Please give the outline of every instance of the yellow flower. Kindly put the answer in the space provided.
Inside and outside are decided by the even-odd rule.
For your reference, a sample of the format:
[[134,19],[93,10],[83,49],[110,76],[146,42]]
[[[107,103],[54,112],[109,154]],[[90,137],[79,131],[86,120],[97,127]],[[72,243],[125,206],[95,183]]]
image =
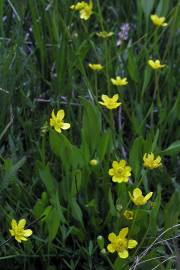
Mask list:
[[89,160],[91,161],[89,162],[91,166],[97,166],[98,162],[99,161],[95,159],[91,159],[93,160]]
[[145,153],[143,157],[144,165],[143,163],[144,167],[145,167],[152,170],[153,169],[155,169],[161,166],[162,165],[161,162],[161,157],[159,156],[156,157],[156,159],[153,153],[148,153],[150,154]]
[[144,195],[143,197],[142,192],[139,188],[135,188],[133,191],[133,197],[129,191],[129,195],[131,199],[134,203],[134,204],[138,206],[143,205],[145,205],[150,198],[152,197],[153,193],[153,192],[148,193],[145,197]]
[[70,128],[70,124],[68,123],[64,123],[64,121],[63,120],[65,115],[64,110],[60,110],[58,111],[56,117],[53,109],[51,116],[53,118],[50,118],[50,126],[54,127],[55,130],[59,133],[61,133],[61,129],[65,130]]
[[125,212],[123,214],[126,219],[131,220],[134,218],[134,212],[129,210],[125,210]]
[[9,230],[12,237],[13,236],[14,236],[16,240],[20,243],[22,242],[20,241],[26,241],[28,240],[27,237],[31,236],[33,232],[31,231],[33,230],[27,229],[25,230],[24,228],[26,224],[26,220],[25,219],[21,219],[18,223],[18,225],[15,219],[14,221],[14,218],[11,222],[11,227],[13,228]]
[[119,96],[120,95],[116,94],[111,98],[106,95],[102,95],[101,97],[103,102],[100,101],[99,103],[104,106],[108,109],[110,109],[110,110],[118,108],[122,103],[121,102],[117,102],[119,97]]
[[127,78],[126,77],[122,78],[120,76],[116,76],[116,78],[115,79],[111,78],[111,81],[113,85],[120,86],[127,85],[128,83]]
[[159,17],[155,14],[154,14],[150,16],[151,20],[155,26],[159,26],[157,27],[163,26],[164,27],[168,25],[169,24],[165,23],[165,19],[167,18],[163,17]]
[[153,69],[160,69],[165,67],[165,64],[161,64],[160,61],[161,60],[148,60],[148,62],[149,66]]
[[93,64],[89,63],[88,65],[92,70],[99,71],[103,69],[104,67],[100,64]]
[[84,2],[86,1],[82,1],[80,2],[76,3],[78,4],[73,5],[70,7],[72,10],[79,11],[80,15],[80,18],[84,20],[88,20],[90,17],[92,13],[93,4],[91,0],[89,3]]
[[112,166],[111,170],[110,168],[109,171],[109,175],[112,176],[112,181],[115,182],[121,183],[124,182],[128,182],[128,178],[131,174],[131,168],[130,166],[126,166],[126,161],[124,160],[120,160],[119,162],[117,161],[113,161]]
[[109,32],[103,31],[101,32],[97,32],[96,34],[98,37],[107,38],[112,36],[113,35],[115,34],[113,32]]
[[107,249],[110,253],[114,253],[115,251],[118,253],[119,257],[124,259],[129,257],[128,249],[132,249],[136,247],[138,243],[136,240],[128,239],[126,237],[128,233],[128,229],[127,227],[122,229],[121,230],[117,236],[114,232],[113,234],[113,232],[108,235],[108,238],[111,243],[109,245],[108,243]]

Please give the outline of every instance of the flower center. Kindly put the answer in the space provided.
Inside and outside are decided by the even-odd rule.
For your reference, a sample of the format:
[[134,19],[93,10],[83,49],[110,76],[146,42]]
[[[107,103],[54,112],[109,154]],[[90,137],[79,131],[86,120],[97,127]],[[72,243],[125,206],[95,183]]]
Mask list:
[[118,168],[117,171],[117,173],[121,175],[123,172],[123,168]]
[[120,239],[117,241],[116,248],[117,252],[120,252],[124,250],[125,248],[126,250],[127,244],[127,240],[125,239]]
[[115,102],[113,101],[115,100],[109,100],[108,103],[109,106],[113,106]]

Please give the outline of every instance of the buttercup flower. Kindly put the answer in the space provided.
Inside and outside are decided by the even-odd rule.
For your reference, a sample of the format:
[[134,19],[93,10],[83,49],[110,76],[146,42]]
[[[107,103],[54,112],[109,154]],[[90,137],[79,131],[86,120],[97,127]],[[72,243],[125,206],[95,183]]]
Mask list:
[[103,69],[104,67],[100,64],[93,64],[89,63],[88,65],[92,70],[99,71]]
[[152,197],[153,193],[153,192],[148,193],[145,197],[144,195],[143,197],[141,189],[137,188],[136,187],[133,191],[133,197],[129,191],[129,195],[131,199],[134,203],[134,204],[138,206],[143,205],[145,205],[150,198]]
[[161,162],[161,157],[159,156],[156,157],[156,159],[153,153],[148,153],[150,154],[145,153],[143,157],[144,165],[143,163],[144,167],[145,167],[152,170],[153,169],[155,169],[161,166],[162,165]]
[[54,127],[55,130],[59,133],[61,133],[61,129],[65,130],[70,128],[70,124],[68,123],[64,123],[64,121],[63,120],[65,115],[64,110],[60,110],[56,113],[58,114],[56,116],[53,109],[51,116],[53,118],[50,118],[50,126]]
[[70,7],[72,10],[79,11],[80,15],[80,18],[84,20],[88,20],[90,17],[92,13],[93,4],[91,0],[89,3],[84,2],[86,1],[82,1],[80,2],[76,3],[78,4],[73,5]]
[[111,98],[106,95],[102,95],[101,97],[103,102],[100,101],[99,104],[100,104],[106,107],[106,108],[111,110],[114,109],[118,108],[122,103],[121,102],[117,102],[119,97],[119,96],[120,95],[116,94]]
[[17,242],[21,243],[21,241],[26,241],[28,240],[27,237],[31,236],[33,232],[31,231],[33,230],[28,229],[24,229],[26,224],[26,220],[25,219],[21,219],[18,223],[18,225],[15,219],[14,218],[11,222],[11,227],[13,228],[9,230],[12,237],[13,236],[14,236]]
[[125,212],[123,214],[126,219],[131,220],[134,218],[134,212],[129,210],[125,210]]
[[116,78],[115,79],[111,78],[111,81],[113,85],[120,86],[127,85],[128,83],[127,78],[126,77],[122,78],[120,76],[116,76]]
[[149,60],[148,62],[149,66],[153,69],[160,69],[165,67],[165,64],[161,64],[160,61],[161,60]]
[[114,232],[113,234],[113,232],[108,235],[108,240],[112,243],[108,244],[107,249],[110,253],[114,253],[115,251],[117,252],[119,257],[124,259],[127,258],[128,258],[129,254],[128,249],[132,249],[136,247],[138,243],[136,240],[129,239],[129,241],[126,237],[128,233],[128,229],[127,227],[122,229],[121,230],[117,236]]
[[115,34],[113,32],[109,32],[103,31],[101,32],[97,32],[96,34],[98,37],[107,38],[112,36],[113,35]]
[[163,17],[159,17],[155,14],[154,14],[150,16],[151,20],[155,26],[159,26],[157,27],[163,26],[164,27],[168,25],[169,24],[165,23],[165,19],[167,18]]
[[128,178],[131,174],[131,168],[130,166],[126,166],[126,161],[124,160],[120,160],[119,162],[117,161],[113,161],[112,166],[112,168],[108,170],[110,171],[108,172],[111,177],[112,175],[112,181],[115,182],[121,183],[124,182],[128,182]]

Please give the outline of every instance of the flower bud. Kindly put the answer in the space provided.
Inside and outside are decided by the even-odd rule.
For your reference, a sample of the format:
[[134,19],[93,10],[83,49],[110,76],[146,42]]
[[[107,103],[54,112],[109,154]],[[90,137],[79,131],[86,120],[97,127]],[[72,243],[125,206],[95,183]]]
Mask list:
[[98,162],[99,161],[95,159],[91,159],[93,160],[89,160],[91,161],[89,162],[91,166],[97,166]]
[[105,249],[104,248],[104,240],[103,236],[99,235],[97,238],[97,242],[100,249],[101,250]]
[[102,256],[103,255],[106,255],[107,253],[105,248],[104,247],[101,251]]

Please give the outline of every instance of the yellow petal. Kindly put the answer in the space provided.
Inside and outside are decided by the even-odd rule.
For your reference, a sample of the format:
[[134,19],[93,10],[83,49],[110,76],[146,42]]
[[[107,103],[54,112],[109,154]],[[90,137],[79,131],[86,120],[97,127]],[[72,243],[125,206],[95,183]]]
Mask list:
[[129,240],[128,243],[128,249],[131,249],[136,247],[138,243],[137,241],[133,240]]
[[114,253],[115,251],[115,249],[113,245],[112,244],[108,244],[107,249],[110,253]]
[[111,79],[112,84],[115,84],[116,82],[116,80],[112,78]]
[[131,200],[134,202],[134,199],[130,192],[128,192]]
[[17,242],[21,243],[21,237],[15,235],[15,238]]
[[52,117],[55,121],[56,117],[54,111],[54,109],[51,114]]
[[126,163],[126,161],[124,160],[120,160],[119,165],[121,167],[125,167]]
[[115,170],[119,165],[120,164],[116,161],[113,161],[112,166]]
[[142,191],[138,188],[135,188],[133,191],[133,197],[136,198],[142,195]]
[[161,157],[160,156],[156,156],[158,157],[154,160],[158,163],[162,162],[161,161]]
[[144,197],[147,202],[151,197],[152,197],[153,193],[154,192],[151,192],[149,193]]
[[50,118],[50,126],[54,126],[55,124],[55,122],[53,118]]
[[125,171],[126,169],[126,173],[129,173],[132,174],[130,173],[132,169],[131,168],[130,166],[126,166]]
[[109,169],[108,174],[111,176],[115,175],[114,174],[114,169],[110,168],[112,169]]
[[104,106],[106,106],[104,102],[99,101],[98,103]]
[[110,98],[106,95],[102,95],[101,98],[104,102],[108,101],[109,99]]
[[61,133],[61,128],[59,126],[55,125],[54,128],[58,133]]
[[31,229],[27,229],[23,231],[24,238],[25,237],[30,237],[28,236],[32,235],[32,233],[33,233]]
[[24,229],[24,228],[26,224],[26,220],[25,219],[21,219],[18,224],[18,227]]
[[124,259],[127,258],[128,258],[129,254],[127,250],[126,249],[122,250],[124,251],[118,252],[119,257]]
[[13,236],[15,235],[14,230],[10,230],[12,229],[9,230],[12,237]]
[[17,229],[17,223],[15,219],[12,219],[11,224],[12,229],[15,230]]
[[62,120],[63,119],[65,114],[64,111],[65,110],[60,110],[57,112],[57,116],[58,120]]
[[108,240],[112,242],[116,240],[117,237],[115,233],[110,233],[108,236]]
[[147,157],[147,153],[145,153],[143,157],[143,161],[146,161]]
[[22,241],[26,241],[29,240],[25,237],[22,236],[18,238]]
[[149,60],[148,63],[151,67],[152,66],[154,65],[154,61],[153,60]]
[[124,182],[128,182],[128,179],[122,178],[124,177],[113,176],[112,179],[113,182],[117,182],[120,183]]
[[116,94],[112,97],[115,102],[119,99],[119,95],[117,94]]
[[128,233],[129,230],[128,227],[124,227],[126,228],[121,229],[121,231],[120,231],[118,236],[121,238],[125,238]]
[[64,130],[66,130],[70,128],[70,124],[68,123],[62,123],[61,129],[62,128]]

